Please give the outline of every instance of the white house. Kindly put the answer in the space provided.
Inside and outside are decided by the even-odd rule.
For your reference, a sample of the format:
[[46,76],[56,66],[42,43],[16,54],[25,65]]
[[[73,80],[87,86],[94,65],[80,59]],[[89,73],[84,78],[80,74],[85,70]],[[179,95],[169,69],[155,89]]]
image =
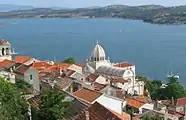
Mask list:
[[15,73],[3,70],[0,70],[0,76],[9,82],[15,84],[15,75],[16,77]]
[[116,113],[121,114],[123,113],[123,110],[126,105],[126,101],[123,100],[115,97],[109,96],[105,94],[103,94],[103,95],[96,99],[94,102],[98,102],[99,103],[105,107],[116,112]]

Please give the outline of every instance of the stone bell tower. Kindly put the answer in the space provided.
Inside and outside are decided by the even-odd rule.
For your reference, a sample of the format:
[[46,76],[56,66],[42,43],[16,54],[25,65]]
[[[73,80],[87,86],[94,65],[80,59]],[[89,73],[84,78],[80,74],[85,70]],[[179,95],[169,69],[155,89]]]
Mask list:
[[6,40],[0,40],[0,61],[6,60],[4,59],[12,60],[12,55],[11,44]]

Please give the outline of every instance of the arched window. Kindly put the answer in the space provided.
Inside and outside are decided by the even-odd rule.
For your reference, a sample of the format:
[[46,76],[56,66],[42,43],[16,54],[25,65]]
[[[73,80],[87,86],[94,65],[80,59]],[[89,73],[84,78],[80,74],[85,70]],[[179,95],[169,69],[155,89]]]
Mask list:
[[6,55],[9,55],[9,48],[6,48]]
[[2,48],[2,55],[5,55],[5,48]]
[[99,61],[99,57],[97,57],[97,61]]

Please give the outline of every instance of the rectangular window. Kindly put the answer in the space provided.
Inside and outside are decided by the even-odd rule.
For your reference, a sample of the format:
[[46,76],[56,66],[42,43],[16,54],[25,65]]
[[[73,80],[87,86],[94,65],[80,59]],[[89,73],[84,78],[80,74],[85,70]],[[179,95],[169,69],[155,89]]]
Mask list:
[[33,78],[32,74],[31,76],[30,74],[30,80],[34,79]]

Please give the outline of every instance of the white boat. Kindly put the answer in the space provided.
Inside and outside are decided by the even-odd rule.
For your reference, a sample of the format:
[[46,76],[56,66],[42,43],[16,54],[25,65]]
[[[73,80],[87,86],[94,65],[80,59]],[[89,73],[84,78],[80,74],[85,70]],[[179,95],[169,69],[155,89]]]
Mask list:
[[178,75],[174,74],[170,73],[172,74],[168,74],[167,77],[168,78],[174,78],[179,79],[181,77]]
[[181,77],[179,75],[175,74],[172,73],[172,69],[171,71],[170,69],[167,75],[167,78],[174,78],[179,79]]
[[19,54],[15,52],[13,48],[12,51],[12,55],[14,55]]

